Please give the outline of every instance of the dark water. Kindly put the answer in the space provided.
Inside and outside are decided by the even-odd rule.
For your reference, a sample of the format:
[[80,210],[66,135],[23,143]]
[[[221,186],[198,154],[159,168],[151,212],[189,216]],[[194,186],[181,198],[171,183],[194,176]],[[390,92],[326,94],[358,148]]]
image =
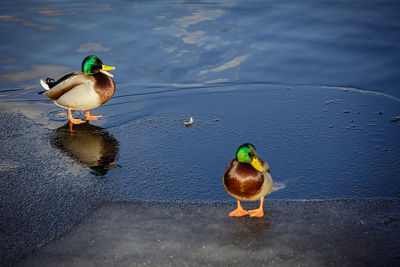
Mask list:
[[[400,122],[395,120],[400,114],[400,3],[396,1],[316,1],[309,1],[153,1],[88,1],[84,2],[2,1],[0,16],[0,109],[5,112],[18,111],[50,130],[49,140],[54,150],[62,151],[84,169],[90,168],[93,179],[101,175],[107,197],[111,199],[176,200],[231,200],[222,187],[221,177],[227,164],[234,156],[237,146],[245,142],[254,143],[261,157],[270,163],[274,180],[284,184],[286,188],[271,194],[271,198],[394,197],[399,196],[400,160]],[[80,69],[81,60],[89,54],[96,54],[108,65],[116,66],[114,73],[117,90],[113,99],[91,113],[105,115],[91,126],[76,127],[73,138],[65,132],[65,111],[37,93],[42,90],[38,82],[40,78],[58,78],[66,73]],[[183,127],[190,116],[194,118],[193,127]],[[3,156],[2,165],[8,164]]]

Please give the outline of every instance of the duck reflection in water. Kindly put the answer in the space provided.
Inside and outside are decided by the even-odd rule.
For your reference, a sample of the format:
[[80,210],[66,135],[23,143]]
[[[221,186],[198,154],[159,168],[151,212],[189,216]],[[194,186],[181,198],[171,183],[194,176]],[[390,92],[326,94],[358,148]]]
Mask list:
[[70,131],[70,127],[69,123],[57,129],[52,136],[51,141],[52,146],[60,150],[69,156],[77,162],[85,164],[91,169],[93,174],[97,176],[105,176],[109,170],[118,166],[115,163],[119,148],[119,142],[103,128],[90,124],[86,122],[86,123],[75,125],[73,131]]

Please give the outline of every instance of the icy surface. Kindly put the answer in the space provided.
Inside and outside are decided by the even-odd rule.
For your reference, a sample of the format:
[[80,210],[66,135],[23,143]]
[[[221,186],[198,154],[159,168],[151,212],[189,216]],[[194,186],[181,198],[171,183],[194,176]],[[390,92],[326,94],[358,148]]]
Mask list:
[[199,266],[209,265],[218,266],[249,266],[253,265],[284,266],[348,266],[383,265],[393,266],[399,263],[400,250],[396,240],[400,239],[399,222],[399,200],[326,200],[324,201],[268,201],[265,206],[265,216],[260,219],[246,217],[240,218],[229,218],[228,212],[234,208],[233,204],[124,203],[109,204],[95,210],[78,225],[56,240],[36,250],[33,255],[21,262],[20,266],[108,266],[112,265],[125,266],[174,266],[178,265]]

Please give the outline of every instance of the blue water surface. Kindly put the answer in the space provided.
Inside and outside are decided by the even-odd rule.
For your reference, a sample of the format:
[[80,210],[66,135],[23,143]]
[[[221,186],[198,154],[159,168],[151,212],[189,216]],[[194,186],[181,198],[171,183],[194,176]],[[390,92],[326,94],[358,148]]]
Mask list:
[[[49,130],[49,141],[55,151],[62,151],[84,170],[91,168],[93,178],[104,184],[106,200],[197,200],[202,201],[233,200],[222,188],[222,174],[240,144],[251,141],[256,147],[260,157],[270,162],[272,178],[286,188],[270,194],[271,198],[301,199],[347,197],[398,197],[400,192],[400,123],[397,118],[400,114],[400,3],[396,1],[240,1],[2,1],[0,5],[0,109],[4,112],[20,112]],[[66,112],[38,93],[42,90],[38,81],[48,77],[56,79],[69,72],[80,70],[82,59],[90,54],[97,54],[105,64],[118,68],[113,72],[117,90],[112,99],[91,113],[105,116],[93,123],[94,129],[76,127],[75,140],[65,134]],[[194,120],[192,128],[183,125],[191,116]],[[71,176],[71,182],[80,183]],[[108,149],[97,149],[103,145]],[[89,156],[81,152],[90,151]]]

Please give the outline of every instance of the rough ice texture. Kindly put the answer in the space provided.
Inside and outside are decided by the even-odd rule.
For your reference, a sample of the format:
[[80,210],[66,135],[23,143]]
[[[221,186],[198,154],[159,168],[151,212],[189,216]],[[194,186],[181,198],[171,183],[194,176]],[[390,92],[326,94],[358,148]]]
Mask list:
[[258,266],[262,265],[297,266],[383,266],[400,264],[400,251],[396,241],[400,239],[399,222],[399,201],[392,199],[339,199],[335,200],[294,201],[272,200],[265,202],[265,215],[262,219],[248,217],[238,218],[230,218],[227,213],[235,207],[235,203],[181,203],[141,202],[131,203],[123,202],[106,204],[92,211],[89,216],[61,237],[40,248],[21,262],[21,266],[140,266],[144,265],[199,266],[211,265],[224,266]]

